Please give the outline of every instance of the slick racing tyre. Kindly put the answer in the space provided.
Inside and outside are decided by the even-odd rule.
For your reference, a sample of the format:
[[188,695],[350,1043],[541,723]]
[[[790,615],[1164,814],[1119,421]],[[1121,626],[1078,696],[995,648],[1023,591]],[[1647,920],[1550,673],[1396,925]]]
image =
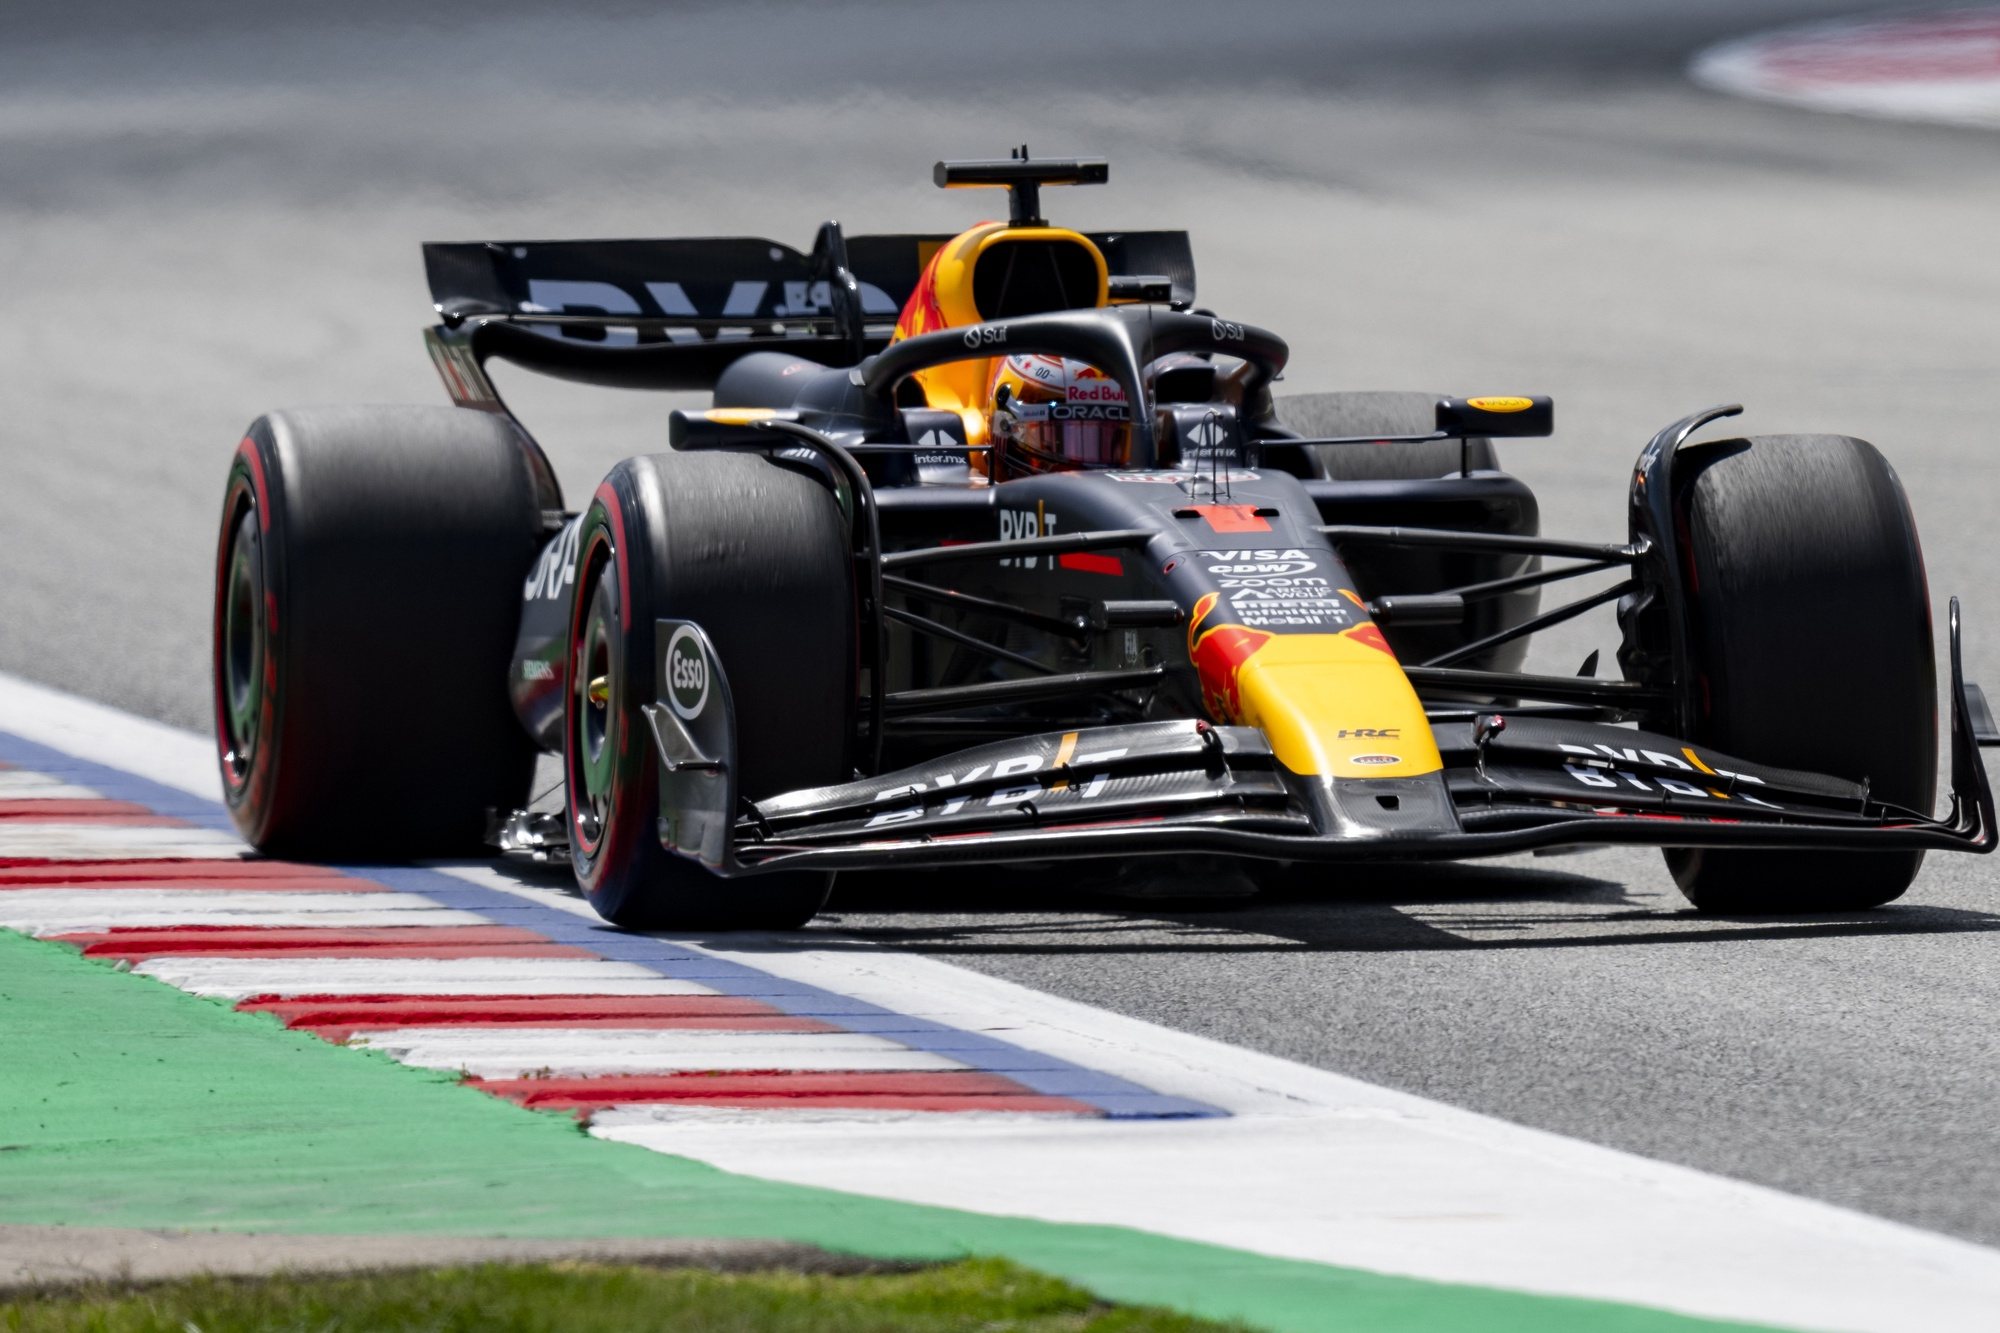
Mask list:
[[532,777],[533,749],[508,703],[506,688],[523,578],[540,536],[541,518],[523,446],[507,422],[454,407],[337,407],[278,412],[253,422],[232,463],[225,492],[214,591],[213,692],[221,771],[228,808],[245,839],[265,852],[345,858],[441,855],[480,849],[489,812],[523,806]]
[[[1437,395],[1414,392],[1374,391],[1290,395],[1274,399],[1282,425],[1304,437],[1322,437],[1425,434],[1434,431]],[[1461,443],[1455,439],[1420,443],[1308,446],[1308,452],[1317,460],[1321,475],[1327,479],[1348,481],[1433,479],[1462,471]],[[1492,440],[1476,437],[1466,442],[1464,461],[1474,471],[1499,470]]]
[[[1683,457],[1707,462],[1686,492],[1686,592],[1692,659],[1686,706],[1697,740],[1743,759],[1866,782],[1872,799],[1928,814],[1934,801],[1938,730],[1932,626],[1926,576],[1910,510],[1896,475],[1878,451],[1865,441],[1841,436],[1768,436],[1697,446]],[[1922,852],[1801,852],[1708,849],[1667,849],[1666,860],[1683,894],[1700,910],[1721,913],[1849,911],[1877,906],[1902,895],[1921,865]]]
[[831,488],[811,474],[760,455],[693,453],[628,459],[607,476],[582,522],[566,685],[564,760],[572,863],[580,887],[601,916],[628,928],[789,929],[805,924],[826,901],[831,875],[801,872],[722,878],[663,845],[659,833],[659,761],[641,705],[652,700],[657,619],[696,622],[712,643],[733,701],[739,795],[751,799],[851,779],[850,741],[855,715],[856,628],[850,547],[845,520]]

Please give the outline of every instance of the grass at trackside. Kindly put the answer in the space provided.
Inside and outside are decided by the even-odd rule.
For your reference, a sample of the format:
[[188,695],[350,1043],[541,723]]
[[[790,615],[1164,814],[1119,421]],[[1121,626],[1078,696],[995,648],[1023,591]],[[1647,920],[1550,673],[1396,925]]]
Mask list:
[[[450,1076],[340,1047],[81,957],[71,948],[0,931],[0,1223],[301,1233],[598,1238],[740,1237],[798,1243],[894,1261],[958,1261],[970,1255],[1002,1256],[1129,1306],[1154,1305],[1301,1333],[1337,1328],[1386,1333],[1708,1333],[1744,1328],[1631,1306],[1442,1283],[1271,1257],[1118,1227],[1059,1224],[912,1205],[734,1175],[697,1162],[585,1137],[574,1120],[529,1112],[457,1085]],[[441,1321],[430,1329],[508,1326]]]
[[1019,1330],[1023,1333],[1206,1333],[1245,1326],[1218,1324],[1157,1309],[1108,1306],[1077,1287],[999,1260],[980,1259],[904,1273],[840,1276],[769,1272],[740,1274],[581,1263],[491,1265],[343,1276],[281,1276],[253,1279],[199,1278],[139,1286],[95,1286],[0,1299],[0,1329],[10,1333],[263,1333],[282,1329],[316,1333],[589,1333],[672,1328],[677,1333],[856,1333],[871,1330],[947,1333]]

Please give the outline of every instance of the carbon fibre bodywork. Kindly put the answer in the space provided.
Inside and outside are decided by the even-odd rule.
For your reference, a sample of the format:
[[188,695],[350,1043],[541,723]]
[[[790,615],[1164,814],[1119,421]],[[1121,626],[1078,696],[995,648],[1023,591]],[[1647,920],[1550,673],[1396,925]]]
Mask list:
[[[837,227],[827,226],[810,259],[771,248],[775,276],[646,279],[644,263],[715,265],[724,251],[626,250],[598,269],[587,246],[568,253],[614,308],[550,313],[496,256],[510,247],[432,247],[433,277],[491,264],[481,299],[444,298],[430,345],[460,405],[505,413],[480,367],[493,354],[596,383],[712,384],[716,408],[671,415],[673,449],[743,451],[819,478],[837,497],[849,528],[858,628],[850,781],[793,792],[742,789],[734,747],[737,701],[709,633],[656,606],[660,660],[637,700],[658,763],[661,844],[725,877],[776,871],[1206,853],[1286,861],[1459,858],[1565,844],[1992,851],[1993,803],[1976,746],[1984,700],[1960,676],[1957,606],[1951,616],[1951,808],[1944,818],[1878,800],[1865,779],[1795,771],[1693,742],[1680,458],[1693,431],[1735,409],[1712,409],[1669,426],[1643,451],[1633,477],[1629,541],[1613,546],[1541,538],[1535,497],[1517,478],[1486,470],[1357,482],[1328,475],[1324,450],[1368,446],[1369,438],[1300,438],[1279,420],[1270,390],[1290,352],[1275,333],[1190,310],[1194,275],[1179,233],[1132,233],[1128,251],[1034,221],[1017,233],[992,223],[938,243],[920,272],[898,259],[905,319],[892,334],[864,317],[888,313],[882,286],[864,300]],[[970,393],[995,355],[1070,357],[1099,369],[1131,407],[1128,467],[1003,476]],[[578,522],[554,507],[542,555],[528,575],[510,688],[521,723],[545,750],[562,745],[565,700],[581,688],[568,661]],[[1095,246],[1094,301],[983,317],[977,263],[1006,243]],[[1537,676],[1520,672],[1528,635],[1612,600],[1621,604],[1623,678]],[[1441,399],[1435,431],[1388,438],[1414,443],[1550,431],[1546,398]],[[1610,585],[1545,611],[1544,586],[1596,574]],[[1130,253],[1170,258],[1167,280],[1133,275]],[[559,259],[559,246],[513,247],[526,269]],[[947,261],[963,263],[961,291],[945,289]],[[717,311],[673,306],[700,291]],[[922,238],[876,238],[900,254]],[[1148,294],[1106,306],[1116,290]]]

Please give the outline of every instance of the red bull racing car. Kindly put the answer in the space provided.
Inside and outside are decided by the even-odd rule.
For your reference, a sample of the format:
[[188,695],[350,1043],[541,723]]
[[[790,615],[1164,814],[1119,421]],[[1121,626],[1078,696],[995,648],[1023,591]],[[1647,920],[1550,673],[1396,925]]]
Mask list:
[[[1091,860],[1105,874],[1162,878],[1189,892],[1257,866],[1455,859],[1574,844],[1657,844],[1694,905],[1718,912],[1851,910],[1902,894],[1927,850],[1991,851],[1995,812],[1976,744],[1996,738],[1981,695],[1961,678],[1956,604],[1948,630],[1949,810],[1934,814],[1939,726],[1930,603],[1913,519],[1893,470],[1869,443],[1839,436],[1694,437],[1736,407],[1710,408],[1667,426],[1638,455],[1622,544],[1544,538],[1532,492],[1497,467],[1492,440],[1551,433],[1548,398],[1349,394],[1273,397],[1289,351],[1278,334],[1198,306],[1186,233],[1072,231],[1040,217],[1043,188],[1104,181],[1102,160],[1036,160],[939,163],[938,185],[1007,189],[1011,216],[954,235],[848,235],[828,221],[808,253],[761,239],[460,243],[424,247],[439,319],[426,341],[456,407],[288,410],[255,421],[230,468],[215,598],[215,696],[221,768],[238,826],[257,847],[294,854],[423,856],[487,844],[569,863],[593,905],[622,925],[696,928],[796,927],[822,907],[834,871]],[[667,414],[662,452],[628,459],[575,502],[486,374],[494,358],[591,385],[707,393],[712,406]],[[1617,674],[1523,671],[1535,632],[1615,602]],[[538,753],[560,757],[560,809],[535,810],[530,787]],[[1589,591],[1551,606],[1543,596],[1573,578]]]

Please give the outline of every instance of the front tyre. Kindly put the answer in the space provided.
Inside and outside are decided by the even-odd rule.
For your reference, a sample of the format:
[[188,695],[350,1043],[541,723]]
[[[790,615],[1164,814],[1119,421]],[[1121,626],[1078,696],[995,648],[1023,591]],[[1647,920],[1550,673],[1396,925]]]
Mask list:
[[[1911,513],[1896,474],[1872,444],[1842,436],[1770,436],[1696,446],[1710,460],[1689,487],[1684,501],[1691,678],[1681,683],[1697,741],[1754,762],[1824,773],[1867,784],[1872,799],[1928,814],[1934,802],[1938,728],[1933,637],[1926,574]],[[1921,864],[1923,852],[1798,852],[1668,848],[1665,858],[1683,894],[1703,912],[1754,914],[1859,910],[1887,903],[1905,892]]]
[[659,829],[659,761],[641,705],[654,699],[655,625],[662,618],[693,621],[706,631],[729,682],[735,713],[738,792],[748,800],[851,778],[850,746],[855,716],[855,620],[849,538],[838,502],[821,479],[757,455],[682,454],[626,460],[601,485],[580,529],[577,595],[569,641],[564,756],[572,861],[579,887],[602,917],[626,927],[705,930],[798,928],[823,907],[832,879],[825,873],[792,872],[725,879],[662,845]]

